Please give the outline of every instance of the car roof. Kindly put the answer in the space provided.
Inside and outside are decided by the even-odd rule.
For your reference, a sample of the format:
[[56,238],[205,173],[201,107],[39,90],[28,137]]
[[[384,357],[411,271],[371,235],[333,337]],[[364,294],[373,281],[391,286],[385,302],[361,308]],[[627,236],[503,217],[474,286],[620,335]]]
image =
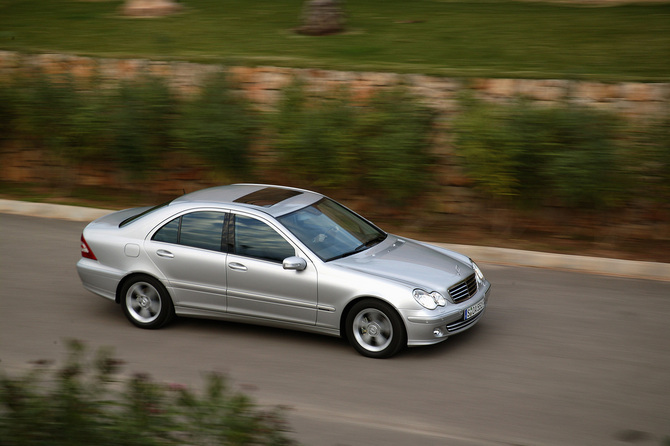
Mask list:
[[173,204],[184,203],[216,204],[238,208],[251,208],[262,211],[276,217],[286,214],[312,204],[325,197],[321,194],[306,190],[282,186],[262,184],[235,184],[231,185],[213,187],[186,194],[173,200]]

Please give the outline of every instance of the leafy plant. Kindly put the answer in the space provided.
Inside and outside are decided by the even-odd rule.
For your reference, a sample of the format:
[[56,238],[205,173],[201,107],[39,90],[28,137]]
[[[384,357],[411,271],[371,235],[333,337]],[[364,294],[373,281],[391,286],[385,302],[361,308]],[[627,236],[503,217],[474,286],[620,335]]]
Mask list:
[[357,124],[356,137],[362,163],[365,167],[364,183],[366,187],[377,188],[385,192],[389,201],[398,204],[404,204],[426,186],[430,179],[430,140],[435,114],[418,103],[418,99],[412,96],[407,90],[398,88],[391,90],[377,92],[371,99]]
[[665,114],[654,120],[643,125],[636,122],[629,131],[629,149],[628,153],[629,159],[628,165],[634,179],[634,192],[640,196],[662,203],[670,203],[670,109]]
[[308,98],[303,85],[299,82],[295,82],[285,90],[276,114],[271,118],[270,123],[274,131],[272,145],[279,154],[282,165],[295,176],[321,187],[332,187],[341,186],[359,173],[355,129],[360,111],[352,105],[347,91],[342,90],[334,92],[331,98]]
[[612,206],[626,197],[624,158],[618,143],[622,131],[618,119],[611,114],[576,106],[568,106],[549,108],[536,106],[524,101],[509,105],[485,104],[474,101],[465,102],[465,112],[455,121],[456,147],[467,170],[479,188],[494,198],[505,198],[519,204],[534,206],[541,204],[559,204],[563,206],[585,208]]
[[54,369],[48,362],[39,361],[36,368],[19,377],[0,374],[0,446],[52,445],[57,446],[79,446],[95,444],[100,446],[185,445],[290,445],[295,443],[285,435],[286,427],[279,408],[268,411],[259,409],[246,395],[232,391],[226,384],[224,377],[215,374],[209,375],[205,390],[202,395],[177,384],[165,385],[152,381],[148,375],[137,374],[127,379],[117,375],[121,362],[113,358],[109,349],[100,349],[93,358],[79,341],[68,341],[68,357],[61,367]]
[[110,126],[111,138],[108,148],[109,154],[118,166],[134,175],[138,176],[157,169],[161,156],[173,149],[174,143],[173,126],[176,116],[176,101],[163,78],[143,77],[122,82],[111,98]]
[[19,115],[18,104],[15,89],[10,85],[4,84],[0,84],[0,142],[4,140],[10,140],[14,135],[16,131],[17,121]]
[[34,141],[38,144],[58,154],[68,156],[67,152],[75,132],[75,121],[74,117],[80,105],[80,94],[70,76],[56,76],[48,77],[41,72],[18,80],[15,87],[19,113],[17,127],[23,137]]
[[465,111],[455,120],[456,147],[468,172],[475,180],[478,187],[486,193],[493,197],[502,198],[518,195],[521,187],[521,175],[524,150],[524,141],[518,133],[509,130],[510,117],[505,109],[497,105],[481,103],[470,101],[466,106]]
[[355,103],[347,90],[333,91],[329,97],[309,98],[300,83],[295,83],[285,91],[277,113],[271,122],[274,132],[273,146],[278,153],[285,168],[298,177],[306,179],[314,185],[329,188],[349,187],[380,192],[393,204],[403,204],[426,184],[429,178],[428,172],[430,136],[434,116],[405,90],[399,89],[377,93],[366,103]]
[[258,120],[248,101],[234,92],[225,77],[220,74],[211,77],[205,82],[197,96],[186,101],[181,111],[176,133],[180,140],[182,148],[197,154],[217,167],[231,173],[247,172],[250,167],[250,148],[253,141],[254,133],[259,129]]

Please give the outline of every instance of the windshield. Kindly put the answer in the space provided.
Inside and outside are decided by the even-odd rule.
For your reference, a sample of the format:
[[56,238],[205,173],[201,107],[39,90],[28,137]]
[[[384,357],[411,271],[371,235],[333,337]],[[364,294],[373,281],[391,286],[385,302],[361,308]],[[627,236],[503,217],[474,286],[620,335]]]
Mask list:
[[383,241],[387,235],[378,228],[354,213],[330,199],[324,198],[316,203],[278,218],[280,222],[311,250],[324,261],[338,259],[362,251]]

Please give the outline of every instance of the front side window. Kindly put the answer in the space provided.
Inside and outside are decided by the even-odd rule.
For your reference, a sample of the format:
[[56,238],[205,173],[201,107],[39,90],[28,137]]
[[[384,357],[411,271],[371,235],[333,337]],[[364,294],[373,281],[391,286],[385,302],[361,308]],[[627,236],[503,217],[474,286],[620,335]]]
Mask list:
[[291,244],[286,241],[283,237],[267,224],[254,218],[240,215],[236,215],[234,221],[234,253],[238,255],[276,262],[282,262],[285,258],[290,257],[295,255],[295,251]]
[[178,244],[198,248],[216,251],[223,251],[222,246],[223,231],[226,214],[221,212],[207,211],[201,211],[183,215],[172,220],[157,231],[151,239],[155,241]]

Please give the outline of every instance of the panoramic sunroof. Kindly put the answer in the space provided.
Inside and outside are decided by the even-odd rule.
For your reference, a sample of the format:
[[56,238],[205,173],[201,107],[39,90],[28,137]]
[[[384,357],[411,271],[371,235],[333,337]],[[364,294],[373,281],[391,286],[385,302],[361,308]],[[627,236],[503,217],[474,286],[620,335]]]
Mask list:
[[269,207],[287,199],[300,194],[302,192],[272,187],[267,187],[251,193],[234,200],[234,202],[254,205],[258,206]]

